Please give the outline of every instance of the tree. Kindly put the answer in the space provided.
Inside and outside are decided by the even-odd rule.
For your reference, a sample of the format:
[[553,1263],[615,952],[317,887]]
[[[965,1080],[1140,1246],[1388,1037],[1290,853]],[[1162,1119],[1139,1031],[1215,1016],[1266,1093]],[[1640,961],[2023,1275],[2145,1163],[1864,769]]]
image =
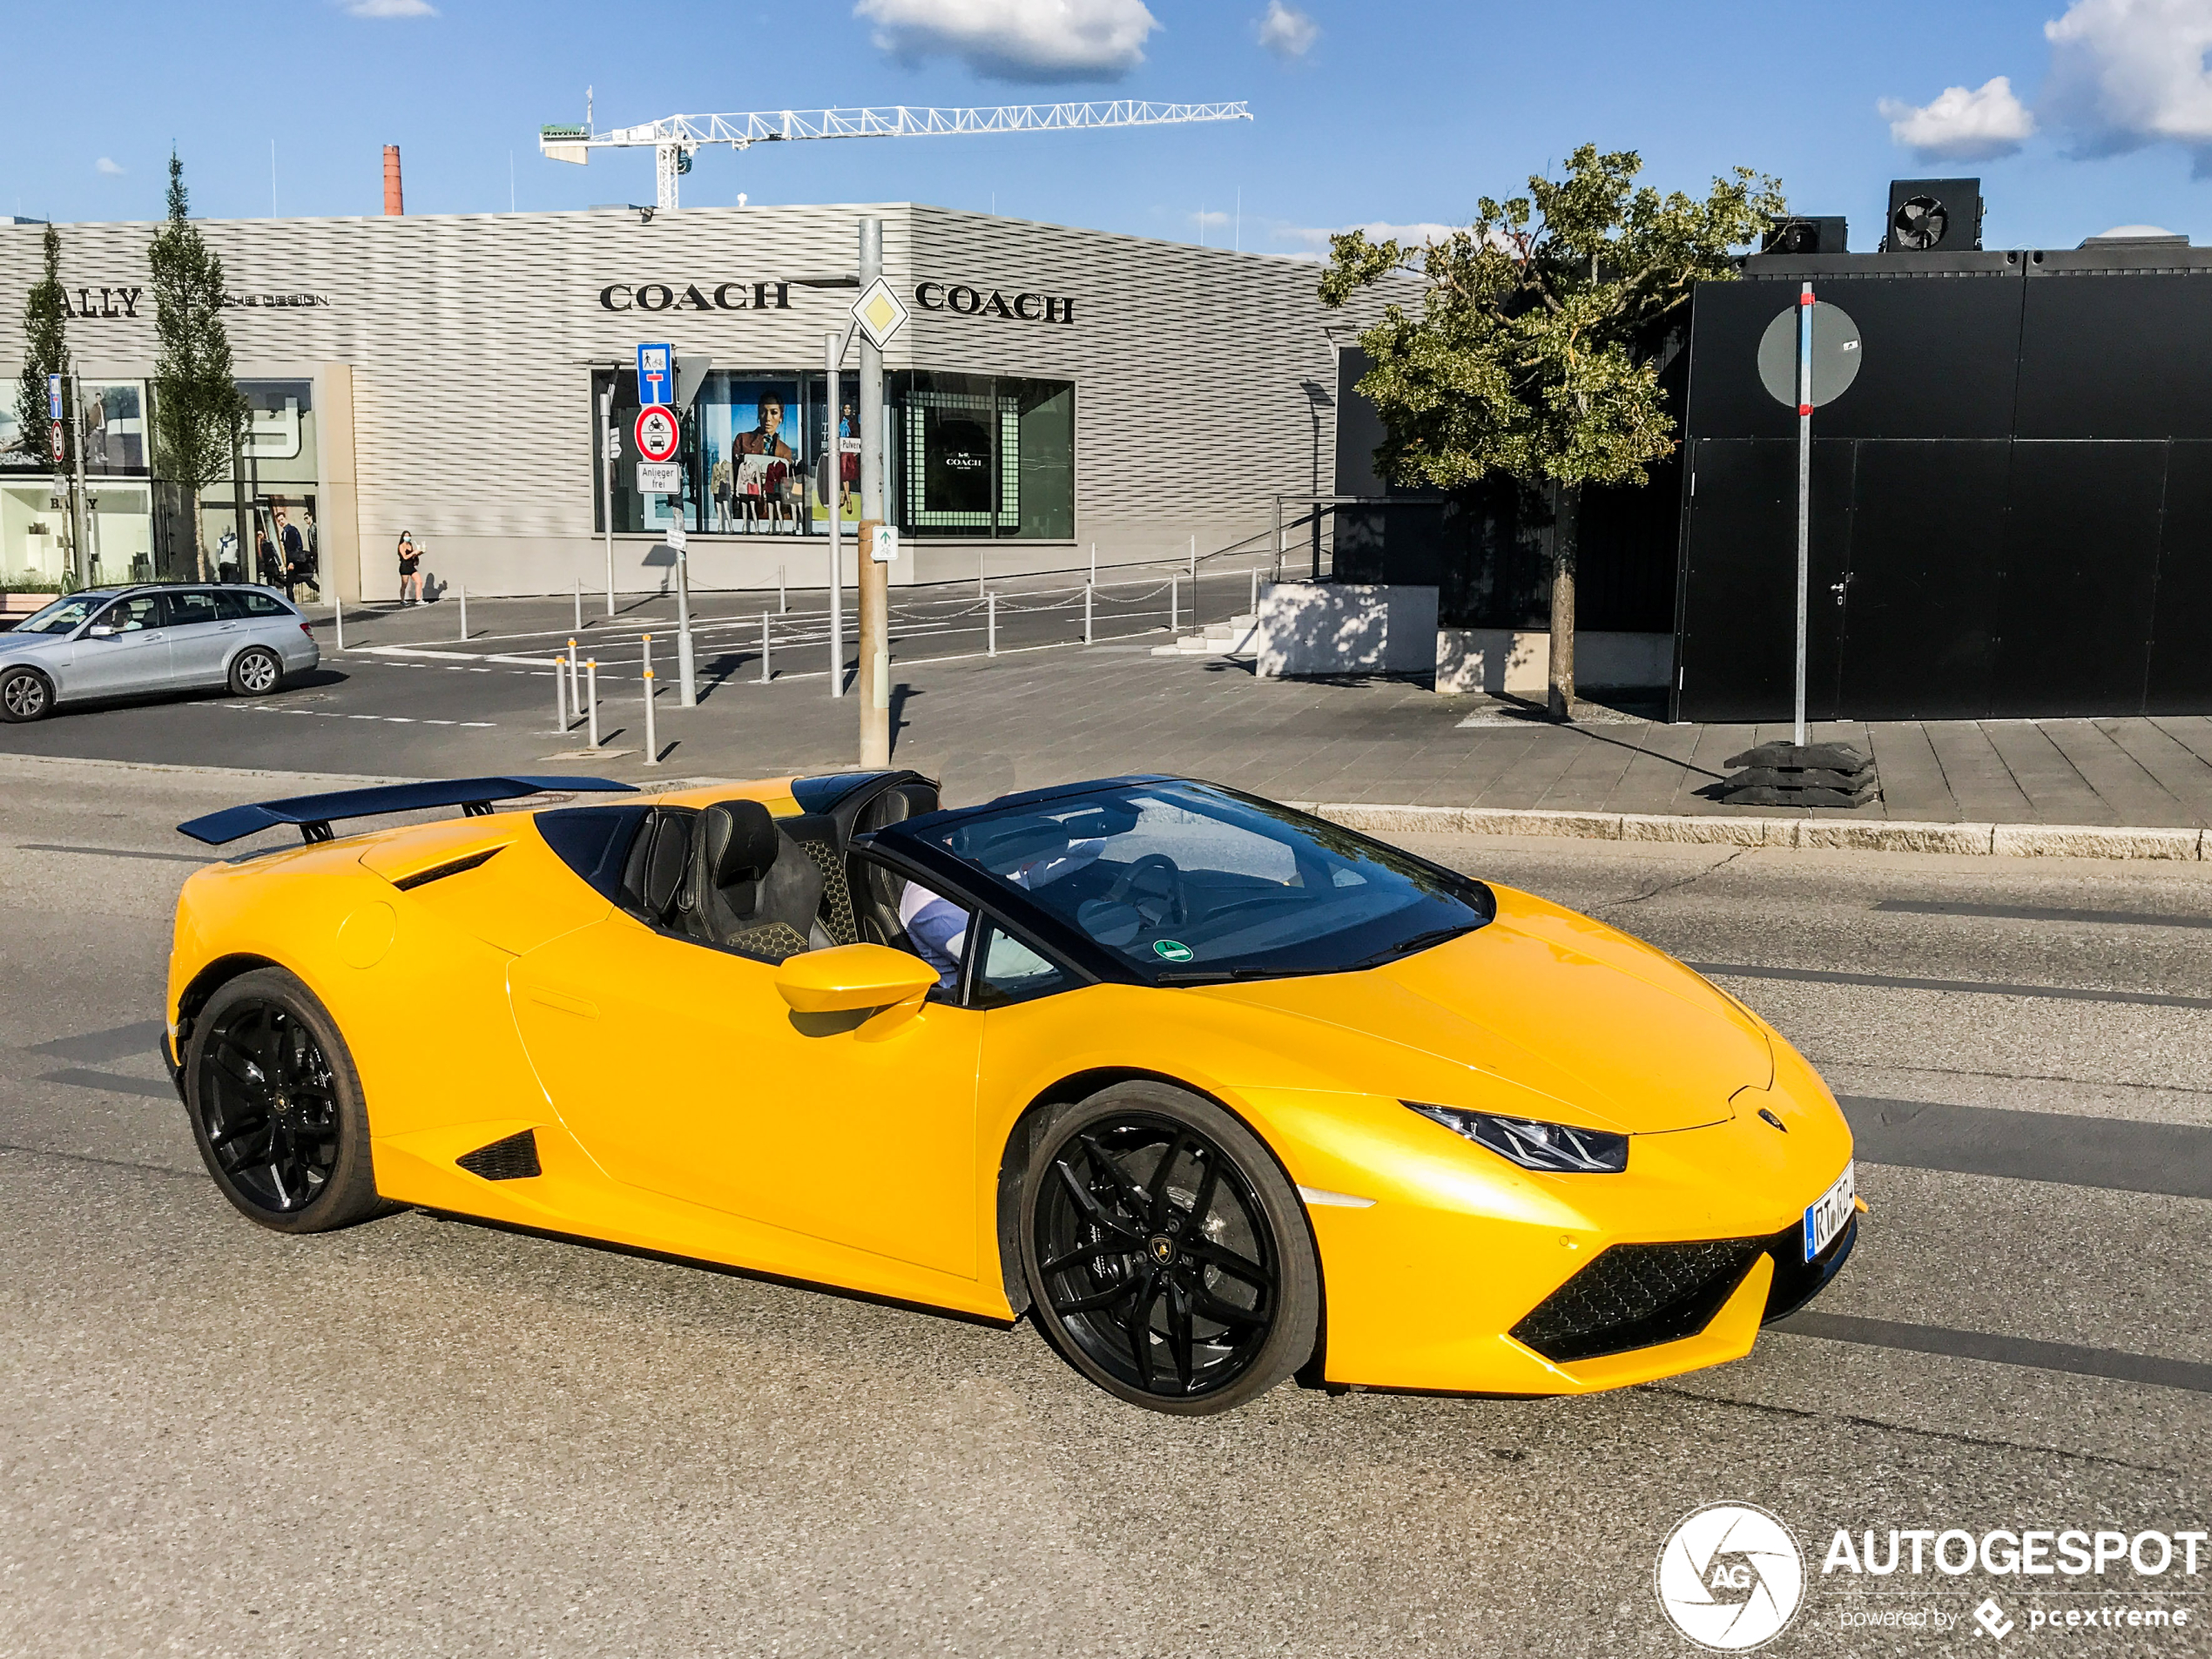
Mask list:
[[163,475],[192,491],[194,567],[200,580],[209,577],[199,493],[229,471],[246,419],[246,403],[234,381],[232,353],[221,316],[225,282],[222,265],[190,220],[180,159],[172,152],[165,223],[148,248],[159,351],[153,383],[154,421]]
[[1571,719],[1574,698],[1574,577],[1581,492],[1585,486],[1647,482],[1647,466],[1673,452],[1675,424],[1658,380],[1660,347],[1682,322],[1695,283],[1735,277],[1732,253],[1786,211],[1777,180],[1738,167],[1702,201],[1635,185],[1640,156],[1583,145],[1568,158],[1564,179],[1531,176],[1527,195],[1500,202],[1482,197],[1472,227],[1418,248],[1353,232],[1336,236],[1319,294],[1332,307],[1399,273],[1419,275],[1426,284],[1418,317],[1394,303],[1359,339],[1372,366],[1358,384],[1384,420],[1388,437],[1377,453],[1379,472],[1395,484],[1456,489],[1497,473],[1550,497],[1554,545],[1549,707],[1553,718]]
[[68,388],[71,361],[64,326],[71,312],[58,272],[60,241],[57,230],[50,223],[43,233],[44,276],[28,290],[24,307],[24,353],[15,401],[21,452],[36,462],[50,457],[48,375],[58,373],[64,377],[64,453],[57,469],[65,469],[74,454],[74,437],[67,420],[71,402]]

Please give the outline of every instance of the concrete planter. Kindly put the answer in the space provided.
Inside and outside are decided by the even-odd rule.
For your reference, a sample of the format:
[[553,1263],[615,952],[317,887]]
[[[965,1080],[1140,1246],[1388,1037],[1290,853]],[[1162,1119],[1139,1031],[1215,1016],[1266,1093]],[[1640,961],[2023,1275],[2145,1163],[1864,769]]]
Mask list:
[[1257,672],[1263,677],[1292,678],[1382,673],[1426,675],[1436,668],[1438,590],[1434,587],[1309,583],[1270,584],[1263,588],[1256,633]]
[[[1550,641],[1548,631],[1486,630],[1439,630],[1435,651],[1436,690],[1440,693],[1483,693],[1542,700],[1548,691]],[[1575,637],[1577,689],[1663,688],[1672,680],[1674,637],[1669,633],[1578,631]]]

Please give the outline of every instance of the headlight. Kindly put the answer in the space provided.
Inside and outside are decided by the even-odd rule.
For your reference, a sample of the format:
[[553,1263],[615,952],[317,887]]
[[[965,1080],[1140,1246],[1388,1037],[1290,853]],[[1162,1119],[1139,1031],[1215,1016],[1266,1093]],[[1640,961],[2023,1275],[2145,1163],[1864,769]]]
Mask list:
[[1408,1108],[1526,1169],[1548,1172],[1614,1173],[1626,1170],[1629,1138],[1623,1135],[1406,1101]]

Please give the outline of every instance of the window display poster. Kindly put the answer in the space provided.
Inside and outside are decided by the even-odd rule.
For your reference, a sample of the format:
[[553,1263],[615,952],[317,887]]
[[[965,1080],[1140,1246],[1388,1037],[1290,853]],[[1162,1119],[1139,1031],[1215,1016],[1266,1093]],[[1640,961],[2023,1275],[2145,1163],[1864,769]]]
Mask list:
[[796,380],[757,379],[711,373],[696,409],[707,484],[704,528],[710,533],[742,533],[764,522],[796,522],[805,496],[799,391]]
[[813,386],[813,415],[815,431],[814,486],[810,494],[813,523],[826,525],[828,497],[833,493],[840,503],[840,522],[856,526],[860,521],[858,390],[849,377],[840,377],[840,407],[835,424],[834,455],[823,455],[823,394],[820,381]]

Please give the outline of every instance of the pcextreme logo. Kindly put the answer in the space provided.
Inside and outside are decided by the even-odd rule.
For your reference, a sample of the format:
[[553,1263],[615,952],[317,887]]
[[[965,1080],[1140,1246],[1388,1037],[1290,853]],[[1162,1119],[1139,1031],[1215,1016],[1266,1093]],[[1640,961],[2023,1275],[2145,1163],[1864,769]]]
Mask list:
[[1701,1507],[1676,1524],[1661,1549],[1656,1569],[1656,1592],[1665,1615],[1683,1635],[1708,1649],[1743,1652],[1762,1646],[1786,1629],[1802,1602],[1804,1585],[1804,1558],[1794,1536],[1778,1517],[1754,1505],[1723,1502]]

